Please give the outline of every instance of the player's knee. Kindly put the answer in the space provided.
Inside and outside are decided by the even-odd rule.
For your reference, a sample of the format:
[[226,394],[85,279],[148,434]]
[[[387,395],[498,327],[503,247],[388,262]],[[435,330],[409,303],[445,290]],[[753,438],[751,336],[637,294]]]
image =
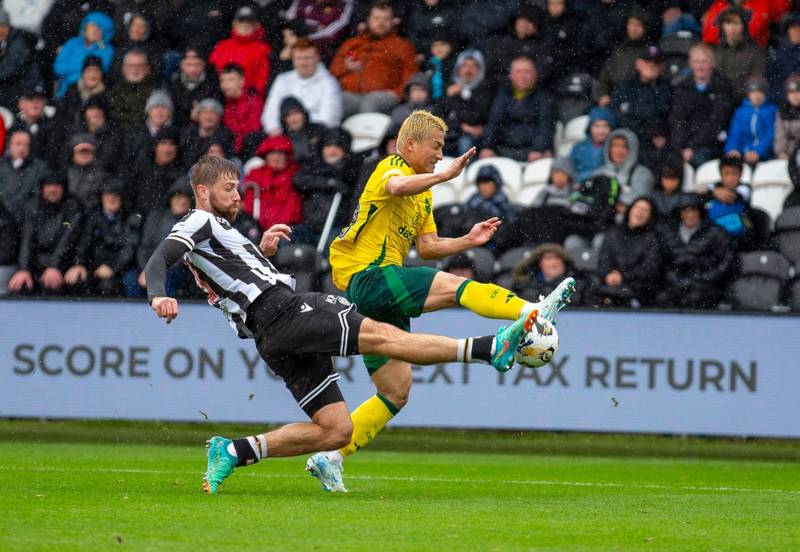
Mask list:
[[348,417],[327,430],[326,435],[326,444],[325,449],[330,450],[342,448],[348,445],[352,439],[353,429],[353,425],[351,419]]

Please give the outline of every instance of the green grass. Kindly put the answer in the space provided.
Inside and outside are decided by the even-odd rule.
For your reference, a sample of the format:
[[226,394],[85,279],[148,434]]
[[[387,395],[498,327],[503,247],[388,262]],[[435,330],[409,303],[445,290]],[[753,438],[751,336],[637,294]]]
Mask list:
[[[373,444],[405,450],[412,441],[427,452],[364,450],[347,462],[346,480],[351,492],[345,496],[322,493],[316,481],[303,473],[304,458],[272,459],[239,471],[224,484],[218,496],[205,496],[200,489],[205,453],[195,438],[208,435],[209,426],[130,423],[45,423],[29,421],[0,422],[0,550],[172,549],[384,550],[515,549],[636,550],[800,550],[800,472],[795,441],[741,441],[639,437],[465,432],[389,431]],[[737,460],[736,449],[749,458],[785,458],[789,460]],[[661,448],[670,457],[654,457]],[[595,450],[605,456],[581,454]]]

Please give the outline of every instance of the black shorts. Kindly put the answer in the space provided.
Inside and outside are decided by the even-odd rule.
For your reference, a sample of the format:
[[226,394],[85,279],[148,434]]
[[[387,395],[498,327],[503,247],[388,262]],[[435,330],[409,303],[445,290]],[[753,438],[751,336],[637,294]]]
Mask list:
[[[358,336],[363,318],[345,298],[339,296],[319,293],[302,293],[295,296],[283,311],[276,316],[269,305],[277,298],[272,294],[265,298],[264,304],[254,303],[250,314],[254,319],[249,325],[256,335],[256,345],[259,353],[274,373],[282,378],[300,407],[311,417],[323,406],[344,400],[338,385],[339,374],[334,371],[332,356],[358,355]],[[260,328],[258,322],[261,316],[269,319],[269,323]]]

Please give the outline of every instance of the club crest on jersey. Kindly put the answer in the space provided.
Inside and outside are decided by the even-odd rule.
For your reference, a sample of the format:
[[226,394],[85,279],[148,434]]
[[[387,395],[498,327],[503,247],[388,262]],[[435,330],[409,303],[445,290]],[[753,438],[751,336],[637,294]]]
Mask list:
[[337,302],[345,306],[350,306],[351,303],[345,298],[341,296],[333,295],[325,295],[325,301],[331,304],[336,304]]
[[230,230],[231,226],[229,222],[225,219],[216,215],[214,215],[215,218],[222,228],[226,230]]

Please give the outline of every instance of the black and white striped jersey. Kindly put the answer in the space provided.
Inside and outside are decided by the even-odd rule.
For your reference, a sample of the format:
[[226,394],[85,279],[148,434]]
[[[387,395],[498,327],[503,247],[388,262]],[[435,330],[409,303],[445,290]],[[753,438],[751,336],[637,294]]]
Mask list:
[[239,336],[243,338],[254,337],[249,328],[245,325],[248,307],[264,292],[275,286],[284,284],[294,290],[294,280],[292,276],[280,273],[252,242],[245,237],[226,220],[205,210],[192,210],[174,226],[167,238],[183,244],[187,250],[183,258],[198,283],[208,294],[208,302],[222,311]]

